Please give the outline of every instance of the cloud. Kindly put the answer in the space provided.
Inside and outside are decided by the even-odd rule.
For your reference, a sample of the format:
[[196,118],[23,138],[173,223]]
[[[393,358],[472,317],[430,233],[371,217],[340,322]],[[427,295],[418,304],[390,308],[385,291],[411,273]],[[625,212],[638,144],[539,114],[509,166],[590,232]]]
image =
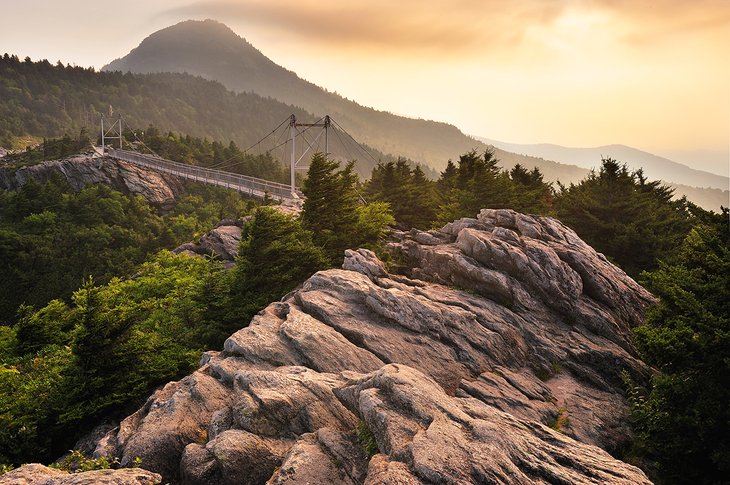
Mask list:
[[717,46],[727,52],[730,48],[730,4],[725,0],[665,0],[650,2],[631,0],[591,0],[587,3],[594,8],[608,12],[616,18],[624,30],[620,39],[628,45],[638,47],[677,41],[682,38],[691,37],[702,39],[710,39],[720,35],[726,39],[725,46]]
[[[448,56],[454,58],[476,56],[501,56],[505,58],[522,53],[534,58],[548,54],[557,43],[551,41],[551,36],[566,38],[582,49],[581,36],[606,38],[629,47],[644,47],[652,44],[675,41],[678,35],[707,36],[730,26],[730,11],[726,0],[665,0],[649,2],[633,0],[454,0],[341,0],[335,3],[310,0],[199,0],[189,4],[176,6],[160,14],[176,18],[209,17],[276,35],[287,41],[306,41],[309,45],[318,44],[334,51],[356,49],[377,52],[381,55]],[[565,18],[590,21],[600,14],[607,20],[599,30],[591,31],[584,26],[564,22]],[[565,31],[572,28],[576,29],[575,36]],[[532,35],[537,29],[541,35]]]
[[287,37],[293,37],[336,47],[370,47],[378,49],[428,53],[436,51],[460,55],[464,52],[487,51],[521,43],[525,27],[532,22],[543,22],[558,15],[560,8],[548,2],[532,0],[517,8],[510,0],[494,0],[490,2],[471,0],[437,0],[429,2],[413,0],[390,1],[386,0],[325,2],[273,0],[219,1],[200,1],[166,10],[163,15],[179,17],[213,17],[224,22],[232,22],[263,27]]

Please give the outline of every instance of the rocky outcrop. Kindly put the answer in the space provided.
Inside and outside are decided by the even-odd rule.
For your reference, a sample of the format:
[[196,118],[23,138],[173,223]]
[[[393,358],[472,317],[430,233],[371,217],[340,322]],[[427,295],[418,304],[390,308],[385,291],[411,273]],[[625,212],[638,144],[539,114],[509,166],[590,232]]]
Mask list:
[[200,240],[185,243],[171,251],[176,254],[182,254],[214,257],[222,262],[226,268],[230,268],[234,266],[236,257],[237,257],[242,233],[242,227],[250,220],[250,216],[241,219],[235,220],[226,219],[222,221],[213,229],[198,239]]
[[154,393],[143,407],[100,440],[95,454],[119,458],[125,466],[140,457],[144,466],[173,483],[343,483],[364,484],[427,483],[649,483],[642,471],[611,457],[630,440],[621,373],[626,372],[639,383],[648,379],[649,369],[638,359],[629,334],[654,298],[555,219],[522,215],[508,210],[485,210],[475,219],[456,220],[439,231],[402,233],[391,246],[401,272],[390,272],[369,250],[347,251],[343,269],[319,272],[281,302],[273,303],[225,342],[223,351],[206,353],[197,372]]
[[164,208],[171,207],[175,200],[183,191],[182,185],[176,177],[146,169],[129,163],[108,158],[95,158],[85,155],[79,155],[65,159],[45,162],[16,169],[0,167],[0,189],[16,190],[31,179],[44,183],[54,174],[58,174],[65,178],[72,188],[77,191],[82,189],[85,185],[101,183],[106,184],[123,193],[142,196],[153,205]]
[[137,468],[99,470],[80,473],[70,473],[36,464],[27,464],[0,477],[0,482],[15,485],[84,485],[96,484],[101,485],[151,485],[161,483],[161,475]]

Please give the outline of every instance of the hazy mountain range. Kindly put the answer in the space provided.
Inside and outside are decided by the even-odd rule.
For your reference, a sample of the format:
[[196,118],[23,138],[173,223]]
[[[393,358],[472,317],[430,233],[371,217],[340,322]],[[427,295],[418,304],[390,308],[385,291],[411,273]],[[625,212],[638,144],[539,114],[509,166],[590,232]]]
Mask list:
[[694,169],[680,163],[638,149],[623,145],[610,145],[588,148],[565,147],[553,144],[520,144],[508,143],[480,137],[480,140],[511,152],[553,160],[564,163],[572,164],[589,169],[597,167],[600,163],[601,158],[608,157],[624,162],[633,169],[642,168],[646,176],[651,179],[660,179],[684,184],[697,187],[706,187],[728,189],[728,177],[723,176],[708,172]]
[[[507,168],[519,163],[527,167],[538,166],[549,181],[559,180],[564,183],[577,182],[587,174],[587,169],[599,166],[602,156],[610,156],[634,168],[643,167],[649,179],[661,179],[678,187],[678,193],[685,193],[702,206],[717,209],[721,204],[728,205],[728,178],[694,169],[661,157],[620,145],[583,149],[575,149],[551,145],[517,145],[468,136],[451,124],[405,117],[365,107],[302,79],[295,73],[276,64],[221,22],[207,21],[186,21],[153,33],[127,55],[104,66],[103,70],[142,73],[165,72],[184,72],[220,82],[229,89],[239,92],[251,92],[299,107],[318,116],[330,114],[358,140],[387,154],[402,155],[440,171],[448,161],[471,149],[481,151],[493,144],[497,156]],[[686,191],[684,186],[701,187]],[[703,190],[704,186],[722,190]]]

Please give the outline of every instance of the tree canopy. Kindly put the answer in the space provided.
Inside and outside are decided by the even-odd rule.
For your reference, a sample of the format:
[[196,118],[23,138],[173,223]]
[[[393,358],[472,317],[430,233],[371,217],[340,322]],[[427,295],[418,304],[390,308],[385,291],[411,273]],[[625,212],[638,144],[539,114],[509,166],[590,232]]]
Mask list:
[[630,172],[626,166],[612,159],[604,159],[598,172],[594,171],[579,184],[572,184],[567,187],[561,186],[556,199],[557,217],[576,231],[578,235],[597,250],[604,253],[635,279],[642,270],[656,269],[657,260],[668,257],[680,244],[692,226],[693,213],[705,212],[682,200],[672,200],[673,190],[657,181],[649,182],[640,171]]
[[313,243],[312,233],[303,228],[299,220],[269,207],[262,207],[257,210],[252,220],[244,229],[231,289],[233,311],[238,321],[246,321],[270,302],[278,300],[315,272],[327,267],[327,259],[323,250]]
[[138,265],[162,248],[171,249],[209,230],[223,218],[237,218],[249,211],[249,203],[237,193],[193,183],[186,183],[187,195],[183,195],[170,212],[162,214],[141,198],[122,194],[104,185],[90,185],[75,193],[61,176],[53,176],[43,185],[30,178],[18,191],[0,191],[0,280],[0,322],[14,322],[19,305],[23,303],[39,307],[56,298],[66,299],[90,275],[99,283],[109,282],[113,276],[131,275]]
[[196,367],[201,350],[222,344],[221,335],[212,340],[202,313],[204,309],[191,303],[207,289],[203,283],[224,270],[207,259],[173,255],[163,251],[140,267],[133,279],[113,279],[106,285],[98,286],[89,280],[72,295],[70,303],[56,299],[37,311],[25,306],[15,328],[0,326],[0,464],[52,460],[68,449],[81,434],[98,424],[101,418],[122,417],[138,405],[155,386],[181,377]]

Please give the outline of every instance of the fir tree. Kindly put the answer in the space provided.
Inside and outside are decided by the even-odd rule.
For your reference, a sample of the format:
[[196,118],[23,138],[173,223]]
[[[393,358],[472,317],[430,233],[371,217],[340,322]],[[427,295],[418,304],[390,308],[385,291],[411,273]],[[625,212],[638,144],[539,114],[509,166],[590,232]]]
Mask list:
[[666,258],[680,243],[692,225],[690,214],[684,201],[671,201],[672,190],[656,182],[647,182],[640,171],[631,173],[626,166],[612,159],[604,159],[598,172],[593,172],[579,184],[562,187],[556,198],[557,217],[576,231],[586,242],[613,259],[628,273],[636,278],[641,271],[655,269],[657,259]]

